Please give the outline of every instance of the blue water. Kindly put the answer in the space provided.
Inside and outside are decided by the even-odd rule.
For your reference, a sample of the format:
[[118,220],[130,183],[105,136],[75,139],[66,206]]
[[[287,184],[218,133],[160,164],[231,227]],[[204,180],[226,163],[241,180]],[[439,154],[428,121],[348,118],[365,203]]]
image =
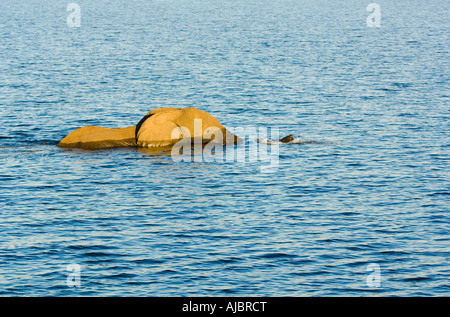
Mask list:
[[[367,27],[367,1],[271,1],[267,0],[207,1],[77,1],[81,9],[81,27],[67,26],[67,1],[0,1],[0,295],[7,296],[450,296],[449,135],[450,16],[448,1],[377,1],[381,9],[381,27]],[[280,136],[292,134],[313,142],[279,146],[279,166],[273,173],[262,173],[263,162],[175,162],[168,151],[160,153],[134,149],[116,149],[90,152],[57,148],[56,143],[75,128],[88,125],[123,127],[136,124],[149,110],[165,106],[178,107],[195,106],[216,116],[227,127],[279,128]],[[68,264],[80,265],[79,287],[68,287]],[[381,284],[368,283],[376,272]],[[379,271],[367,271],[373,263]]]

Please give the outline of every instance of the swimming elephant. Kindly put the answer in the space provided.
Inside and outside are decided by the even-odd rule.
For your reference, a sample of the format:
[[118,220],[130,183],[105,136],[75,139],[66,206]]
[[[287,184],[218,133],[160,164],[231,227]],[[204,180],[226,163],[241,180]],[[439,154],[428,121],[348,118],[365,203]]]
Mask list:
[[[70,148],[99,149],[121,147],[145,147],[150,148],[155,147],[172,146],[182,139],[198,140],[202,143],[208,143],[212,141],[218,142],[224,144],[235,144],[243,141],[242,139],[232,133],[222,126],[218,119],[206,112],[192,107],[180,109],[167,107],[154,109],[144,116],[137,125],[124,128],[106,128],[94,126],[87,126],[74,130],[58,143],[59,147]],[[289,136],[282,139],[290,139]]]
[[160,147],[173,145],[183,138],[200,139],[202,143],[207,143],[213,140],[221,140],[223,144],[234,144],[242,141],[241,139],[230,132],[214,117],[208,113],[196,108],[191,107],[182,109],[174,108],[158,108],[151,111],[141,119],[137,125],[124,128],[106,128],[94,126],[87,126],[74,130],[58,143],[58,146],[66,148],[98,149],[120,147]]

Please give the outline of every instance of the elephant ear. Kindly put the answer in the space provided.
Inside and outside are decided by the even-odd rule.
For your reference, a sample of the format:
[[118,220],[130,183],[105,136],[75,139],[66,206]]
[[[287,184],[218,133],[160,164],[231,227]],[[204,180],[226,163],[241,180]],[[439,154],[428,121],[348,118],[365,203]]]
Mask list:
[[157,111],[143,122],[137,134],[137,145],[140,147],[156,147],[169,146],[175,144],[178,140],[182,138],[184,131],[176,124],[176,120],[180,113],[180,109],[165,109],[165,111]]

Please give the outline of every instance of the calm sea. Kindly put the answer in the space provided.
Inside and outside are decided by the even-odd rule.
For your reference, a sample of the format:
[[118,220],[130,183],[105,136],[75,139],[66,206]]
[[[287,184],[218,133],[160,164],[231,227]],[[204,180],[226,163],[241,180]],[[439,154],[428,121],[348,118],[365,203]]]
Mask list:
[[[448,0],[378,1],[380,27],[368,27],[368,1],[274,1],[270,0],[204,1],[77,1],[75,8],[67,11],[69,1],[0,1],[0,295],[7,296],[450,296],[449,135],[449,103],[450,33]],[[225,126],[277,130],[281,137],[290,133],[309,142],[278,146],[277,166],[267,174],[261,167],[268,163],[261,160],[177,161],[167,152],[152,152],[135,149],[116,149],[90,152],[57,148],[56,143],[75,128],[88,125],[119,127],[134,125],[151,109],[164,106],[177,107],[195,106],[216,116]]]

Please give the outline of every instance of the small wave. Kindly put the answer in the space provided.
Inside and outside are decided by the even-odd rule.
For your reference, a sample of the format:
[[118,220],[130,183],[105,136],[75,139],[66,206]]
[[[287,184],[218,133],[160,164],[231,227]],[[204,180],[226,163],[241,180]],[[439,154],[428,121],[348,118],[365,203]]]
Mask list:
[[284,253],[266,253],[264,254],[256,256],[259,258],[265,258],[269,259],[278,258],[295,258],[298,256],[296,255]]
[[163,260],[153,259],[143,258],[145,259],[139,259],[132,261],[133,263],[138,264],[160,264],[165,262]]

